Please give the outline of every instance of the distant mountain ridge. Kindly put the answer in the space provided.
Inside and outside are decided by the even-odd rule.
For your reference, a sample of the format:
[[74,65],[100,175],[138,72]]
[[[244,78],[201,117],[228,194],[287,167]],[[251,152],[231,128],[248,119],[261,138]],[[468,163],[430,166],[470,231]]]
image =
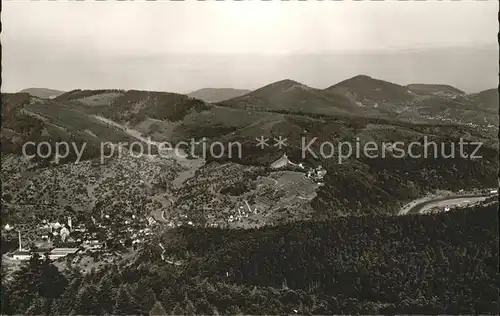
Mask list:
[[43,88],[27,88],[20,91],[18,92],[21,93],[27,93],[35,97],[46,99],[54,98],[65,93],[64,91],[57,90],[53,89]]
[[[264,86],[253,91],[232,89],[201,89],[200,92],[231,91],[245,94],[219,102],[207,102],[195,97],[194,92],[187,95],[165,92],[114,89],[86,90],[77,89],[62,94],[52,100],[39,98],[34,105],[29,105],[25,107],[28,112],[49,118],[53,124],[71,127],[84,122],[89,126],[94,124],[90,116],[98,115],[133,127],[145,134],[164,139],[200,136],[217,137],[250,125],[267,130],[269,126],[288,126],[288,122],[282,122],[283,115],[297,115],[315,117],[369,117],[421,123],[472,124],[487,127],[497,124],[496,117],[492,115],[498,113],[498,93],[496,89],[492,89],[473,94],[466,94],[452,86],[440,84],[412,84],[405,86],[378,79],[365,75],[360,75],[342,81],[325,89],[318,89],[290,79],[281,80]],[[61,120],[54,116],[53,111],[61,111]],[[105,139],[106,133],[95,133]],[[253,133],[251,128],[244,133]],[[267,115],[270,119],[264,120]]]
[[461,95],[465,94],[465,92],[454,87],[449,85],[443,84],[410,84],[406,86],[411,91],[416,93],[425,94],[454,94]]
[[[252,166],[267,166],[286,152],[291,161],[314,165],[320,162],[328,171],[324,184],[310,204],[316,210],[331,210],[337,214],[391,213],[400,206],[395,203],[417,197],[419,193],[429,189],[447,188],[454,189],[475,187],[479,184],[490,187],[497,182],[495,173],[498,154],[498,143],[491,137],[495,129],[487,125],[494,116],[492,111],[481,111],[482,106],[487,107],[498,97],[494,89],[455,98],[446,96],[419,96],[406,92],[411,98],[399,94],[409,88],[364,76],[344,81],[340,90],[351,91],[355,98],[366,95],[370,98],[380,97],[380,88],[388,106],[384,111],[374,106],[361,106],[339,91],[339,85],[332,91],[313,88],[290,79],[282,80],[265,86],[246,95],[218,103],[211,104],[179,94],[163,92],[128,90],[73,90],[53,100],[39,99],[26,94],[2,95],[2,151],[20,154],[22,144],[28,141],[65,141],[88,142],[87,159],[99,157],[101,143],[105,141],[130,143],[135,140],[130,131],[159,142],[169,141],[173,144],[206,138],[210,142],[226,144],[238,142],[242,144],[244,155],[231,157],[227,151],[221,160]],[[461,135],[468,135],[474,140],[480,140],[485,144],[481,155],[486,158],[478,160],[460,159],[451,163],[443,160],[423,159],[353,159],[339,165],[335,158],[317,159],[307,153],[305,160],[302,151],[304,142],[319,137],[311,146],[312,152],[321,153],[323,143],[360,140],[362,144],[372,140],[377,143],[387,141],[404,143],[423,140],[424,135],[432,135],[437,142],[456,141]],[[287,139],[285,150],[272,146],[262,149],[256,148],[254,139],[261,136],[271,139],[279,135]],[[101,116],[124,125],[126,130],[95,117]],[[392,106],[388,97],[398,100],[410,99]],[[186,199],[197,196],[199,191],[191,191]],[[208,162],[219,159],[208,155]],[[205,202],[198,199],[196,208]],[[366,115],[376,113],[377,117]],[[413,185],[408,187],[409,179]]]
[[202,100],[206,102],[219,102],[238,97],[246,94],[251,92],[251,90],[242,89],[224,88],[204,88],[189,93],[188,96]]
[[343,81],[329,87],[325,91],[349,94],[351,98],[358,102],[364,103],[367,102],[374,103],[391,102],[403,102],[411,100],[415,97],[410,93],[406,87],[390,82],[372,78],[366,75],[359,75]]
[[308,113],[331,114],[341,112],[355,113],[359,110],[351,100],[345,96],[337,93],[326,92],[320,89],[313,88],[296,81],[288,79],[284,79],[267,85],[242,96],[221,102],[223,105],[235,108],[245,108],[268,109],[283,111]]
[[474,96],[479,100],[480,104],[484,105],[484,107],[493,110],[498,111],[499,99],[499,93],[497,89],[493,88],[494,89],[490,89],[482,91],[472,95]]

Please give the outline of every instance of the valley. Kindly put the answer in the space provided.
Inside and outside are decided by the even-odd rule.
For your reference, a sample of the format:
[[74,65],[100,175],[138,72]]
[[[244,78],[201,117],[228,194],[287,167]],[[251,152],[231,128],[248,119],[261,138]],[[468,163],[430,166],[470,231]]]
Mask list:
[[[357,76],[322,90],[311,88],[291,80],[283,80],[219,103],[208,104],[182,95],[161,92],[110,90],[77,90],[61,94],[53,99],[42,99],[24,94],[4,96],[5,125],[1,135],[13,146],[10,150],[15,156],[22,141],[31,140],[75,140],[92,144],[84,159],[92,160],[92,168],[110,169],[108,164],[98,166],[104,142],[132,144],[135,140],[148,147],[147,154],[137,158],[143,165],[156,164],[165,169],[176,167],[167,180],[140,179],[145,185],[138,190],[158,202],[161,207],[153,212],[155,218],[173,223],[183,218],[190,222],[208,225],[227,225],[229,218],[238,216],[240,207],[251,213],[258,209],[269,213],[255,222],[258,226],[288,220],[298,220],[360,214],[396,214],[401,204],[416,199],[436,190],[453,190],[492,187],[496,182],[493,172],[497,167],[498,142],[493,139],[489,111],[493,111],[491,92],[468,95],[450,86],[417,84],[406,87],[365,76]],[[338,164],[335,156],[329,159],[300,156],[301,138],[319,137],[318,142],[331,141],[335,144],[359,139],[361,143],[390,141],[421,142],[424,135],[444,143],[455,142],[461,137],[482,142],[482,160],[453,159],[448,161],[441,159],[383,158],[371,159],[363,156]],[[163,141],[173,145],[191,138],[198,141],[205,137],[209,144],[219,141],[241,143],[243,150],[242,157],[194,158],[188,156],[201,154],[199,145],[190,153],[158,148]],[[417,107],[425,100],[443,112],[445,102],[453,101],[453,123],[432,123],[439,115],[433,113],[432,120],[426,121],[425,116],[398,119],[401,107]],[[327,173],[324,183],[319,184],[307,179],[305,172],[293,170],[279,171],[270,170],[268,166],[286,152],[292,161],[301,162],[308,169],[323,165]],[[271,147],[259,150],[253,145],[258,136],[270,137],[284,136],[288,145],[282,150]],[[483,116],[484,121],[464,122],[457,112],[459,107]],[[120,165],[129,164],[133,151],[126,144],[123,150],[129,157],[116,157],[116,153],[110,154]],[[56,170],[61,169],[61,174],[82,167],[70,163],[47,168]],[[31,120],[36,129],[27,130],[15,125],[19,120]],[[68,198],[68,204],[87,204],[86,200]],[[37,162],[31,162],[31,167],[37,173]],[[456,176],[456,170],[471,171]],[[227,194],[237,187],[238,195]],[[18,134],[17,138],[7,136],[13,132]],[[39,198],[35,196],[28,203],[33,203]],[[298,105],[302,99],[307,108]],[[317,152],[321,149],[315,145],[312,150]],[[86,188],[95,184],[83,184]],[[11,195],[20,195],[14,190]],[[52,199],[50,203],[60,203]]]
[[[227,100],[209,103],[179,94],[130,90],[76,90],[48,99],[22,94],[2,95],[2,246],[11,279],[24,268],[17,259],[28,250],[18,248],[18,230],[22,236],[23,245],[39,252],[45,247],[75,251],[53,262],[61,274],[85,276],[92,284],[106,282],[106,275],[136,271],[161,295],[167,296],[155,281],[182,280],[192,289],[170,287],[191,296],[193,288],[233,297],[235,293],[228,286],[251,292],[253,303],[276,306],[276,312],[351,311],[378,312],[419,308],[443,311],[442,303],[450,298],[443,292],[439,301],[429,303],[423,287],[405,277],[405,268],[386,276],[394,248],[407,250],[401,252],[407,266],[429,267],[420,257],[441,262],[441,253],[456,265],[462,253],[481,248],[482,257],[467,258],[473,262],[493,256],[491,244],[449,246],[470,232],[462,225],[463,217],[476,222],[475,213],[489,214],[495,206],[493,188],[497,185],[498,153],[497,126],[493,127],[492,113],[497,113],[490,92],[468,95],[450,86],[420,85],[401,86],[359,75],[323,90],[308,87],[292,80],[284,80]],[[364,153],[339,163],[338,155],[316,157],[303,154],[303,140],[315,138],[312,152],[322,152],[321,143],[329,142],[336,146],[343,142],[420,144],[419,153],[427,140],[435,141],[437,153],[450,150],[458,156],[450,159],[399,157],[384,146],[384,157],[371,158]],[[22,156],[22,144],[27,141],[52,143],[68,141],[87,145],[81,162],[73,154],[57,163],[54,157],[27,159]],[[241,144],[243,154],[214,157],[204,152],[203,141],[208,145],[219,142]],[[458,149],[449,145],[462,139],[483,144],[478,151],[482,159],[466,159],[458,155]],[[413,277],[428,281],[446,274],[438,266],[417,271]],[[272,140],[282,136],[287,146],[257,148],[256,139],[261,136]],[[424,295],[421,301],[408,303],[386,288],[395,289],[410,296]],[[193,140],[195,146],[178,151],[161,147],[164,141],[173,146]],[[240,304],[249,313],[262,313],[256,306]],[[68,239],[62,240],[61,229],[64,225],[71,229]],[[470,277],[478,282],[489,282],[489,274]],[[449,222],[436,233],[431,227],[442,220]],[[440,240],[447,247],[438,249],[431,245],[431,239]],[[207,297],[217,309],[233,311]],[[446,280],[460,289],[466,281]],[[479,238],[487,239],[493,228],[488,227]],[[202,305],[195,303],[197,312],[210,313]],[[187,311],[193,303],[183,302],[179,308]],[[132,143],[138,143],[148,150],[134,150]],[[486,220],[477,224],[484,228],[491,223]],[[177,307],[162,299],[169,310]],[[429,247],[419,251],[422,239]],[[265,301],[266,296],[275,297],[277,302]],[[412,230],[408,237],[400,226]],[[440,233],[456,227],[458,232]],[[288,295],[301,304],[288,302]],[[489,272],[489,262],[481,267]]]
[[1,252],[0,315],[127,315],[131,316],[204,315],[500,315],[499,161],[500,147],[498,73],[498,1],[220,1],[71,1],[2,1],[2,72],[0,144],[0,243]]

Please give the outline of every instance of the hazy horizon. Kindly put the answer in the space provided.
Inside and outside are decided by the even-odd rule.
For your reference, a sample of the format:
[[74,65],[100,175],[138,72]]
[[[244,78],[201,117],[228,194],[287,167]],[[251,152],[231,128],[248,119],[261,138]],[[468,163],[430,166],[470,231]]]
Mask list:
[[403,85],[414,83],[449,84],[469,93],[498,87],[498,23],[497,18],[498,2],[338,2],[101,2],[19,2],[5,1],[2,12],[3,79],[2,92],[13,92],[32,87],[63,90],[111,88],[166,91],[184,93],[204,88],[231,88],[252,90],[282,79],[292,79],[316,88],[325,88],[348,78],[362,74]]

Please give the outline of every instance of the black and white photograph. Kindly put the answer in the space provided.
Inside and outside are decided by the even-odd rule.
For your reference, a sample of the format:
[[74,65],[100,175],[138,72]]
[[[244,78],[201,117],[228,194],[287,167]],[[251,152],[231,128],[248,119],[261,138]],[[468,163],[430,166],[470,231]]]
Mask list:
[[499,0],[355,1],[164,0],[144,1],[3,0],[1,11],[1,315],[496,315],[500,314],[499,231]]

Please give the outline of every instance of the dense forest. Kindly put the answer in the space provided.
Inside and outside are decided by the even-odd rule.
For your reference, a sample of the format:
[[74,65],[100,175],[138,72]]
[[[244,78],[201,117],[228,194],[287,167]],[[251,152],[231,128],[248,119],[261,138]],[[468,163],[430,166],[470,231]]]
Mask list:
[[[392,314],[498,314],[500,310],[498,303],[500,278],[498,273],[499,249],[497,202],[489,205],[435,215],[341,217],[331,221],[300,222],[248,230],[234,230],[214,228],[182,227],[163,232],[155,237],[131,260],[111,265],[104,269],[83,276],[76,270],[61,274],[42,258],[34,258],[15,274],[11,280],[2,284],[2,314],[56,315],[63,314],[146,314],[154,315],[179,314]],[[159,242],[165,245],[167,256],[182,260],[183,266],[171,265],[161,260]]]
[[203,101],[188,97],[184,95],[173,93],[130,90],[124,92],[110,103],[109,106],[95,107],[91,109],[91,112],[95,112],[103,116],[119,122],[129,122],[133,125],[138,123],[148,118],[172,121],[180,121],[188,114],[190,110],[200,111],[209,108]]

